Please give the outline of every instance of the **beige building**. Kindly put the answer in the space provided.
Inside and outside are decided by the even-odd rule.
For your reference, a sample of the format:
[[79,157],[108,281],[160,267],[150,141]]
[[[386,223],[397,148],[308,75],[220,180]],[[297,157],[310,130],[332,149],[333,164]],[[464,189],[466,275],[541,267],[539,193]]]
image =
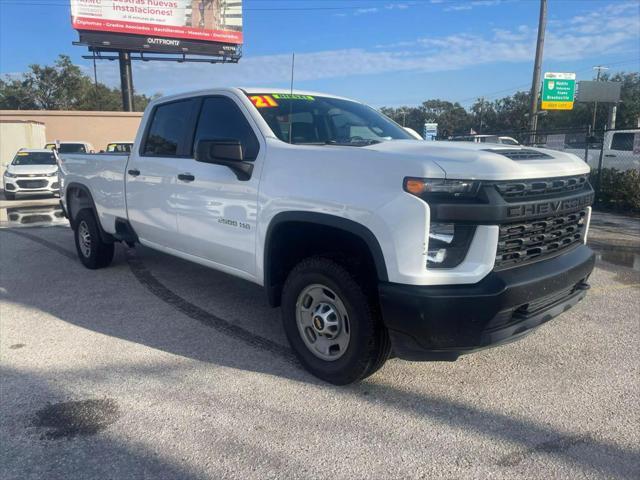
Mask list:
[[[116,141],[133,141],[141,121],[142,112],[113,112],[91,111],[60,111],[0,110],[0,122],[35,122],[44,124],[45,128],[46,141],[38,147],[43,148],[45,143],[52,143],[57,140],[64,141],[84,141],[92,144],[97,151],[104,150],[109,142]],[[0,142],[4,141],[0,137]]]
[[12,161],[16,154],[16,152],[22,148],[41,148],[46,142],[45,125],[39,122],[31,121],[0,120],[0,175],[4,172],[6,166]]

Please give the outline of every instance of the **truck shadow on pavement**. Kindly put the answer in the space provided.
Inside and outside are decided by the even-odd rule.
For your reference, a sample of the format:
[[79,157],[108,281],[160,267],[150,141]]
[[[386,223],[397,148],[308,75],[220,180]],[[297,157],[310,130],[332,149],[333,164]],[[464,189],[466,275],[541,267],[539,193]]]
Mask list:
[[[249,328],[241,327],[190,302],[163,284],[134,252],[120,252],[124,257],[134,277],[148,292],[174,310],[224,335],[202,335],[200,331],[192,331],[178,319],[153,318],[156,324],[151,326],[143,324],[151,318],[147,316],[128,315],[125,322],[119,317],[123,311],[116,309],[110,317],[97,318],[80,309],[68,308],[78,299],[77,284],[74,291],[57,290],[59,297],[56,302],[48,302],[41,296],[34,296],[28,306],[47,312],[62,320],[86,329],[208,363],[278,376],[332,390],[337,399],[343,396],[355,396],[362,402],[380,405],[419,417],[427,417],[447,427],[473,431],[491,441],[504,441],[515,445],[514,450],[497,459],[481,459],[501,468],[515,467],[532,456],[547,455],[561,459],[567,463],[601,473],[608,477],[623,477],[632,475],[640,461],[640,451],[610,444],[598,439],[597,433],[587,432],[579,434],[564,432],[526,420],[480,408],[446,398],[401,389],[385,382],[384,371],[358,385],[339,387],[324,384],[301,369],[289,348],[276,341],[256,334]],[[84,270],[72,252],[31,229],[30,233],[15,231],[6,234],[13,234],[37,243],[75,263],[77,269]],[[127,295],[132,286],[122,283],[120,270],[118,280],[114,279],[104,289],[115,287],[120,295]],[[123,454],[144,457],[144,453],[121,450]],[[177,469],[176,478],[195,478],[181,472]],[[259,287],[247,286],[256,295],[262,295]],[[250,348],[249,352],[236,346],[238,342]],[[256,324],[261,318],[261,309],[254,316]],[[108,272],[100,272],[106,280]],[[123,448],[113,444],[112,448]]]

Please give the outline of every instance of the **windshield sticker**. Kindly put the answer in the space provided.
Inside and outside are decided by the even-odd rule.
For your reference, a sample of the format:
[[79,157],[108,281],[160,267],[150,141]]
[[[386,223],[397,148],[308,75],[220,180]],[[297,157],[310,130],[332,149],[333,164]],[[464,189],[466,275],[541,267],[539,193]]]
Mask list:
[[314,97],[309,95],[287,94],[272,94],[273,98],[281,100],[300,100],[315,101]]
[[16,156],[28,156],[30,155],[26,152],[20,152],[16,154],[18,155]]
[[250,99],[256,108],[264,108],[277,107],[278,103],[269,95],[256,95],[250,97]]

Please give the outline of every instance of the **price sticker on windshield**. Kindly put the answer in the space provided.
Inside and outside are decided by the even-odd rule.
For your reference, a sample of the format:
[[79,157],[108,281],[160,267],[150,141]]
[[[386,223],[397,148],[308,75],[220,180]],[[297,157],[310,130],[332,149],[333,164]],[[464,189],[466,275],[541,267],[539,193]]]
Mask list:
[[268,95],[256,95],[250,97],[250,99],[256,108],[266,108],[277,107],[278,103],[274,100],[272,96]]

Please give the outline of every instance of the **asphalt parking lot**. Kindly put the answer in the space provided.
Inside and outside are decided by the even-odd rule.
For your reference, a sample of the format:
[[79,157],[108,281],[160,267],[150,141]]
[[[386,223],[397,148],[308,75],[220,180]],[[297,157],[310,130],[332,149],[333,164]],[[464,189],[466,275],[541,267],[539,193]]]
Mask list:
[[277,310],[268,308],[260,287],[141,247],[130,249],[118,247],[114,264],[106,270],[88,271],[77,261],[71,231],[55,218],[55,201],[47,202],[33,221],[8,209],[0,217],[0,477],[4,479],[110,478],[251,479],[280,478],[638,478],[640,471],[640,239],[639,221],[597,215],[591,237],[600,254],[590,293],[583,303],[519,342],[470,355],[454,363],[410,363],[395,359],[363,383],[340,388],[322,383],[299,368],[286,343]]

